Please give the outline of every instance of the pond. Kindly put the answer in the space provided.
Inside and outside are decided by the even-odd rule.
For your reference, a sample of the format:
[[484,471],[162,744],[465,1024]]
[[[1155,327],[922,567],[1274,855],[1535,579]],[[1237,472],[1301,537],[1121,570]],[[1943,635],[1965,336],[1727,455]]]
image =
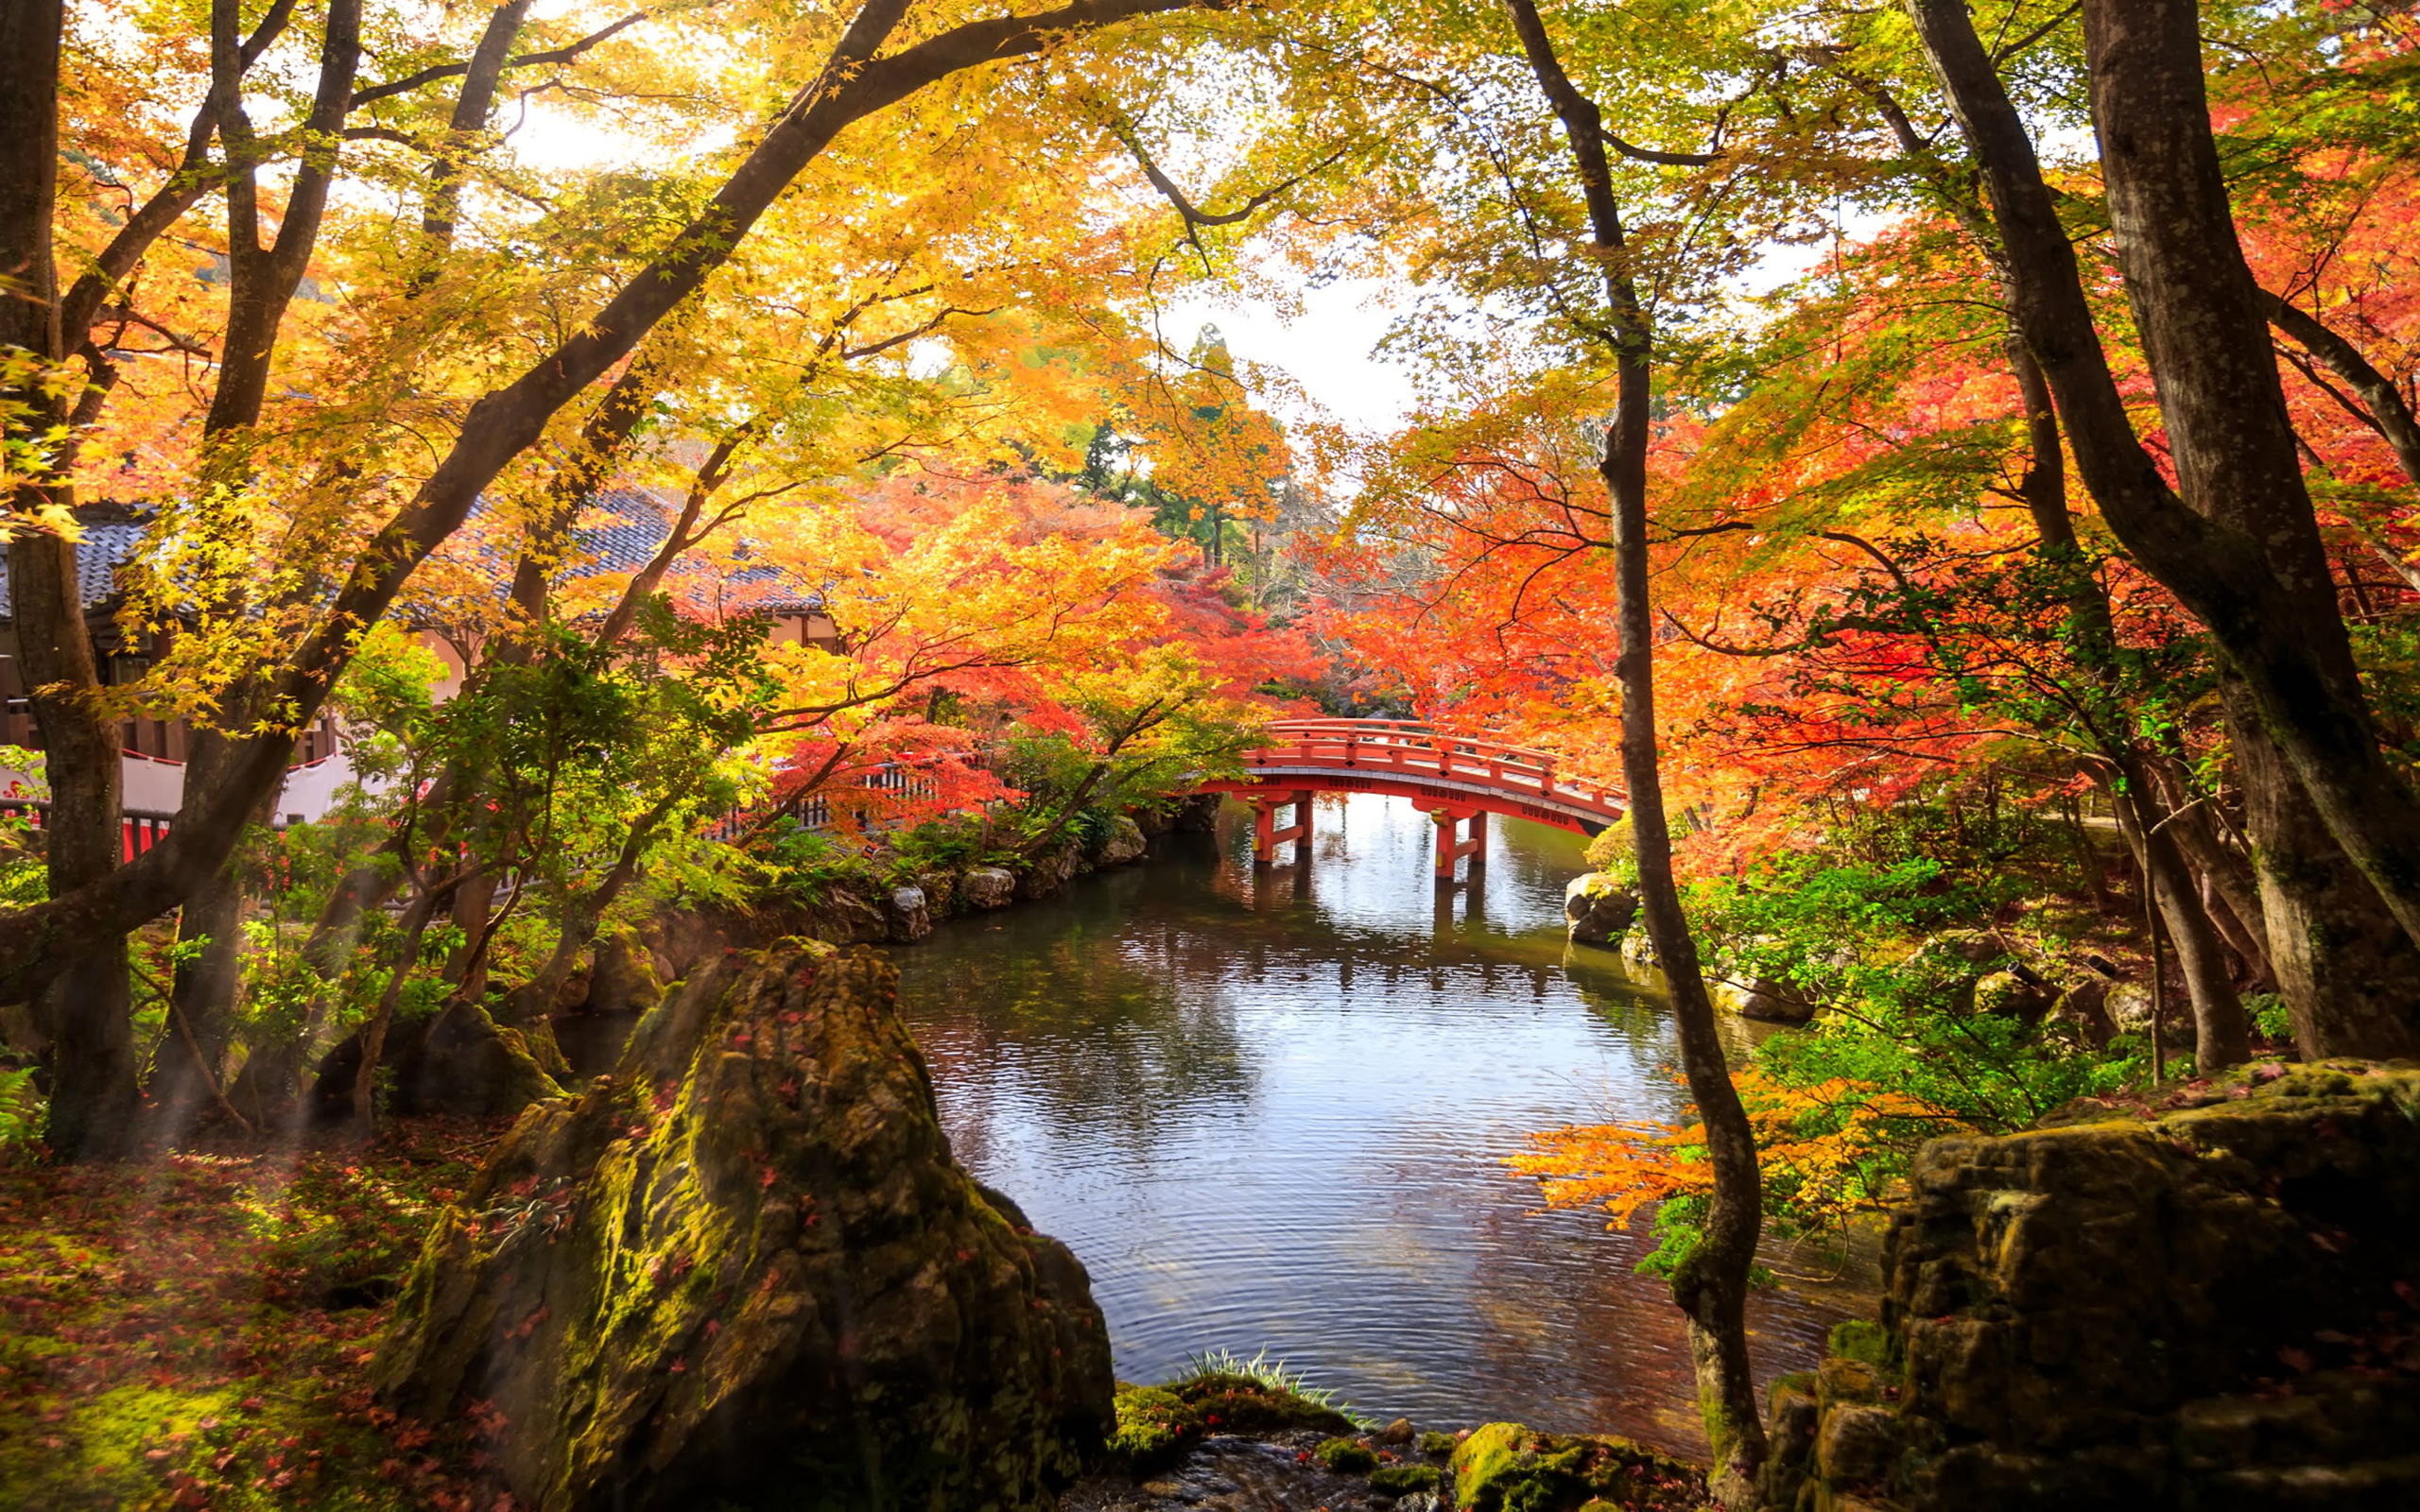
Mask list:
[[[1405,799],[1322,797],[1308,863],[1253,868],[1248,811],[1230,803],[1216,835],[1168,835],[1146,863],[1077,880],[1062,897],[943,924],[927,943],[898,951],[904,1006],[932,1068],[943,1121],[959,1160],[1083,1260],[1109,1322],[1120,1380],[1163,1381],[1206,1349],[1279,1357],[1366,1413],[1447,1428],[1509,1418],[1547,1429],[1623,1433],[1679,1452],[1703,1453],[1682,1322],[1662,1281],[1633,1271],[1651,1245],[1645,1222],[1617,1232],[1596,1211],[1542,1212],[1536,1190],[1498,1163],[1531,1129],[1674,1115],[1682,1105],[1677,1040],[1660,999],[1627,979],[1615,954],[1566,945],[1561,922],[1564,883],[1586,868],[1577,835],[1493,818],[1480,880],[1443,889],[1432,880],[1432,824]],[[1870,1293],[1783,1250],[1767,1257],[1789,1278],[1751,1303],[1759,1375],[1810,1366],[1831,1322],[1871,1304]]]

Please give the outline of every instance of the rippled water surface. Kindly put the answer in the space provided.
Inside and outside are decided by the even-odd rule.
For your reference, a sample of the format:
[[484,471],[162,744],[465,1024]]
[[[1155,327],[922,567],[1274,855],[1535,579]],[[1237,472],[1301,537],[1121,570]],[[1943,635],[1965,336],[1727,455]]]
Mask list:
[[[1406,799],[1322,798],[1309,864],[1251,865],[1248,815],[1231,806],[1218,836],[1169,836],[1148,863],[1079,880],[1064,897],[943,925],[926,944],[898,951],[904,1005],[931,1063],[944,1121],[960,1160],[1080,1255],[1108,1317],[1122,1380],[1165,1380],[1195,1350],[1270,1351],[1368,1411],[1444,1426],[1510,1418],[1550,1428],[1619,1432],[1685,1451],[1703,1451],[1681,1323],[1662,1282],[1632,1273],[1648,1235],[1607,1231],[1600,1214],[1538,1211],[1535,1191],[1497,1164],[1530,1129],[1669,1114],[1680,1105],[1677,1044],[1660,1001],[1628,982],[1610,954],[1566,948],[1560,922],[1563,884],[1585,868],[1576,835],[1494,818],[1481,882],[1441,892],[1430,877],[1431,823]],[[1845,1288],[1806,1281],[1751,1304],[1759,1366],[1770,1372],[1810,1365],[1824,1329],[1860,1300]]]

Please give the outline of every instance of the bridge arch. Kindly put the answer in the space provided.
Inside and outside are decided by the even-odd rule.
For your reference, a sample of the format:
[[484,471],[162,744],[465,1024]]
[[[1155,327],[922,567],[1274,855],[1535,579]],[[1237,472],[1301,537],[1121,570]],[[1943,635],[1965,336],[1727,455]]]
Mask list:
[[[1557,774],[1551,754],[1478,738],[1443,734],[1423,724],[1392,720],[1306,719],[1273,722],[1268,746],[1245,754],[1242,777],[1201,783],[1199,791],[1231,794],[1255,805],[1255,860],[1267,863],[1275,846],[1288,840],[1306,848],[1310,837],[1310,799],[1320,791],[1361,792],[1408,797],[1426,807],[1439,823],[1438,876],[1448,880],[1460,857],[1478,853],[1487,814],[1522,818],[1592,836],[1623,817],[1627,799],[1616,789]],[[1274,824],[1274,809],[1293,804],[1292,823],[1282,832]],[[1470,826],[1468,839],[1458,833],[1465,820]]]

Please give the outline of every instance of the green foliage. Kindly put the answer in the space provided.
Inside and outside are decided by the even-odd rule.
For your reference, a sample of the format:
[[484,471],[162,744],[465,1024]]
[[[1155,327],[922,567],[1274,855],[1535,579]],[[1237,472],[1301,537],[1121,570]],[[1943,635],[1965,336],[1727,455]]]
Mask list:
[[[1885,1204],[1903,1185],[1908,1161],[1924,1141],[1950,1131],[2020,1129],[2070,1099],[2120,1092],[2146,1078],[2148,1046],[2126,1035],[2096,1052],[2044,1021],[1978,1008],[1973,987],[1985,974],[2013,964],[1976,928],[2044,884],[2032,871],[2051,844],[2034,818],[2017,808],[1954,815],[1939,805],[1913,804],[1845,819],[1821,849],[1766,855],[1738,875],[1693,882],[1684,900],[1707,959],[1732,978],[1766,977],[1788,985],[1825,1009],[1806,1027],[1767,1037],[1737,1073],[1760,1143],[1769,1228],[1778,1236],[1829,1238],[1848,1214]],[[1658,1245],[1640,1268],[1669,1276],[1696,1248],[1706,1199],[1687,1191],[1660,1204],[1652,1227]],[[2058,940],[2030,944],[2047,956]]]
[[[48,900],[48,873],[31,812],[0,815],[0,907],[24,908]],[[48,799],[45,752],[0,744],[0,766],[24,775],[23,791],[8,795],[38,801]]]
[[1397,1464],[1379,1467],[1371,1473],[1370,1479],[1373,1489],[1388,1495],[1401,1497],[1414,1492],[1436,1490],[1441,1484],[1442,1474],[1435,1466],[1416,1464]]
[[2252,993],[2244,995],[2241,1001],[2247,1017],[2259,1036],[2270,1041],[2291,1044],[2295,1037],[2290,1010],[2283,996],[2276,993]]
[[1828,1337],[1828,1349],[1831,1354],[1861,1362],[1880,1369],[1887,1369],[1890,1366],[1891,1333],[1878,1323],[1865,1319],[1849,1319],[1835,1325]]
[[1417,1447],[1423,1454],[1433,1456],[1450,1455],[1459,1441],[1453,1435],[1433,1430],[1423,1432],[1419,1437]]
[[810,829],[794,816],[783,815],[749,849],[762,887],[769,893],[811,905],[832,887],[871,882],[873,875],[859,849],[830,832]]
[[1270,1434],[1305,1428],[1336,1433],[1352,1431],[1357,1423],[1330,1404],[1329,1393],[1309,1391],[1297,1375],[1257,1354],[1249,1361],[1221,1350],[1192,1358],[1187,1374],[1162,1386],[1122,1387],[1115,1397],[1117,1424],[1109,1447],[1113,1461],[1140,1475],[1172,1463],[1201,1437],[1213,1433]]
[[1606,828],[1591,838],[1584,851],[1584,858],[1597,871],[1613,879],[1616,885],[1635,889],[1638,877],[1635,850],[1635,831],[1632,819],[1626,816],[1622,820]]
[[28,1066],[20,1068],[0,1068],[0,1147],[26,1143],[38,1136],[46,1107],[34,1081],[35,1068]]

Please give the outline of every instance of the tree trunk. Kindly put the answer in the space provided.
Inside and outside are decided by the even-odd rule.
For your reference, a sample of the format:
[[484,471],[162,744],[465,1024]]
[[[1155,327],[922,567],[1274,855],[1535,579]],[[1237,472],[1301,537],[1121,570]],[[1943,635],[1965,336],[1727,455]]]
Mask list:
[[[100,714],[98,663],[86,627],[74,544],[50,531],[20,529],[9,546],[9,570],[19,656],[44,746],[51,796],[45,870],[52,898],[107,880],[122,860],[121,765],[115,728]],[[65,361],[52,247],[58,154],[57,125],[63,10],[58,0],[25,0],[0,9],[0,273],[11,285],[0,302],[0,350],[42,370],[23,373],[3,399],[19,416],[11,440],[28,439],[66,421],[68,404],[43,381]],[[54,1153],[70,1160],[108,1159],[124,1152],[131,1136],[138,1091],[124,929],[102,932],[52,963],[57,972],[33,998],[36,1016],[51,1041],[48,1143]],[[73,456],[53,453],[47,472],[26,477],[9,503],[19,522],[73,503],[65,476]]]
[[2333,841],[2277,747],[2267,736],[2239,687],[2222,687],[2238,765],[2245,792],[2247,827],[2254,841],[2256,872],[2263,902],[2269,955],[2292,1022],[2298,1051],[2306,1060],[2339,1055],[2383,1058],[2420,1055],[2420,954],[2368,881]]
[[1507,1],[1533,75],[1564,128],[1582,191],[1610,309],[1617,399],[1599,467],[1611,500],[1620,653],[1616,673],[1622,691],[1622,751],[1646,927],[1667,977],[1687,1082],[1705,1128],[1715,1180],[1703,1238],[1672,1276],[1673,1297],[1685,1315],[1700,1403],[1715,1460],[1709,1486],[1725,1507],[1753,1507],[1767,1447],[1746,1340],[1744,1305],[1761,1225],[1762,1192],[1754,1134],[1730,1076],[1693,940],[1678,898],[1660,781],[1652,661],[1654,635],[1647,535],[1647,466],[1651,431],[1651,327],[1626,267],[1626,236],[1614,191],[1600,110],[1568,78],[1532,0]]
[[199,954],[179,964],[170,988],[173,1008],[184,1026],[184,1053],[163,1049],[156,1057],[149,1092],[161,1130],[171,1143],[182,1139],[198,1116],[217,1102],[222,1091],[233,1027],[232,1013],[241,976],[241,927],[243,897],[237,867],[231,863],[216,883],[199,890],[180,911],[178,935],[180,945],[204,940]]
[[2204,795],[2195,795],[2182,759],[2165,754],[2148,759],[2145,767],[2159,783],[2162,800],[2169,815],[2166,827],[2200,882],[2206,912],[2226,944],[2243,959],[2251,981],[2264,989],[2274,982],[2267,950],[2265,912],[2252,870],[2222,844]]
[[490,954],[476,948],[492,914],[499,881],[494,873],[483,872],[456,889],[451,910],[451,921],[462,936],[449,953],[444,977],[456,987],[458,996],[477,1004],[485,999]]
[[2218,933],[2200,901],[2199,890],[2167,822],[2169,817],[2139,764],[2134,764],[2122,791],[2112,785],[2110,795],[2120,827],[2155,892],[2187,987],[2196,1024],[2196,1070],[2201,1075],[2245,1062],[2250,1056],[2248,1024],[2229,972]]
[[451,878],[417,893],[406,904],[399,927],[401,949],[374,1010],[361,1031],[361,1057],[356,1068],[353,1094],[353,1125],[356,1133],[365,1138],[374,1130],[376,1120],[376,1077],[384,1056],[386,1039],[400,1003],[401,993],[418,962],[421,939],[458,879]]
[[1752,1506],[1767,1447],[1746,1341],[1744,1307],[1761,1221],[1761,1182],[1754,1133],[1730,1078],[1711,1003],[1672,872],[1656,745],[1645,501],[1647,365],[1635,361],[1636,378],[1624,373],[1621,406],[1607,433],[1602,471],[1614,497],[1623,753],[1646,931],[1666,976],[1687,1082],[1703,1123],[1715,1178],[1703,1240],[1672,1276],[1673,1296],[1685,1314],[1699,1400],[1716,1463],[1711,1484],[1721,1505]]

